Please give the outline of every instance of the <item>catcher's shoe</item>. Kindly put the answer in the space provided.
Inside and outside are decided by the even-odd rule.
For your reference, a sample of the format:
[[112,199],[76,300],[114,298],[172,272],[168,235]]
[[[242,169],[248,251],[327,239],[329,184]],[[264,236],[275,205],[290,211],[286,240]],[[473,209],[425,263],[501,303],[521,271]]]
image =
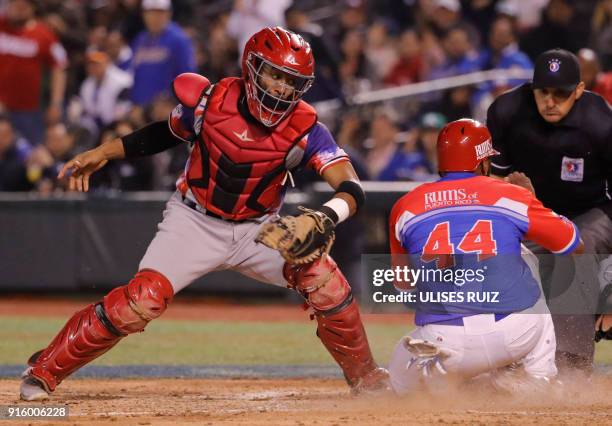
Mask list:
[[390,382],[389,373],[385,368],[377,367],[351,385],[351,393],[354,395],[380,394],[393,391]]
[[29,374],[29,368],[24,371],[21,377],[22,381],[20,387],[20,398],[25,401],[36,401],[45,400],[49,398],[49,393],[46,389],[45,383],[41,381],[33,376]]

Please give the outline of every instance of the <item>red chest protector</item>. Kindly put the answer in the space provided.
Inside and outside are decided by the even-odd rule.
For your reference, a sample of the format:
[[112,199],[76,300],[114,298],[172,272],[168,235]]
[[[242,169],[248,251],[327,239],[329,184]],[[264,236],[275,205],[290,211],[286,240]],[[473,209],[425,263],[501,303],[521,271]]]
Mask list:
[[238,109],[239,100],[243,95],[243,81],[238,78],[226,78],[214,85],[208,98],[201,101],[195,112],[197,118],[201,112],[203,119],[200,135],[193,149],[186,168],[186,182],[199,204],[208,210],[227,219],[242,220],[263,215],[278,208],[282,201],[284,181],[288,170],[296,166],[304,155],[304,146],[297,145],[316,123],[317,117],[313,107],[301,101],[289,116],[274,128],[268,128],[243,118]]

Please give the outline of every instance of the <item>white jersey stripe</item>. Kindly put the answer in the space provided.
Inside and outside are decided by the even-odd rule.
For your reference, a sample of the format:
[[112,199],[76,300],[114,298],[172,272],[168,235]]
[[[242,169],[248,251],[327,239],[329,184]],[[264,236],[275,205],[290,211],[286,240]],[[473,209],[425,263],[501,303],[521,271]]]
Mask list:
[[[405,222],[400,230],[400,234],[404,232],[408,228],[426,219],[428,219],[434,216],[446,213],[471,212],[481,212],[496,213],[511,217],[522,222],[529,223],[529,220],[527,216],[507,208],[499,206],[490,206],[476,205],[474,206],[459,206],[437,209],[418,215],[412,217]],[[402,241],[399,237],[398,241]]]
[[557,251],[552,251],[552,253],[557,254],[566,254],[566,252],[576,241],[578,234],[577,230],[576,229],[576,225],[572,223],[573,234],[571,239],[569,243],[564,247],[561,249]]
[[322,166],[321,167],[319,171],[319,174],[322,174],[324,170],[330,166],[342,161],[350,160],[349,159],[348,155],[343,155],[343,156],[335,158]]
[[494,205],[495,206],[502,207],[513,211],[522,215],[523,216],[528,217],[528,205],[505,197],[501,197]]
[[400,243],[401,245],[402,241],[402,240],[401,236],[403,228],[407,222],[415,216],[414,214],[406,210],[399,218],[395,225],[395,237]]

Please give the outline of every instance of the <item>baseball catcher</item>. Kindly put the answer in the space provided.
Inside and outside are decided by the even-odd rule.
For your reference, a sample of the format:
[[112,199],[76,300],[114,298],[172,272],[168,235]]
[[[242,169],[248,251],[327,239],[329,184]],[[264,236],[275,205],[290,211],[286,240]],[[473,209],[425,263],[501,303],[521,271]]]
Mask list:
[[[139,270],[129,283],[114,289],[100,301],[76,313],[46,348],[31,357],[21,385],[21,398],[25,400],[45,399],[70,374],[107,351],[129,334],[143,331],[149,322],[163,314],[176,293],[201,276],[220,268],[231,269],[263,282],[292,288],[304,296],[317,321],[317,335],[341,368],[350,387],[356,392],[387,388],[388,375],[373,359],[357,305],[347,280],[327,252],[332,244],[334,227],[356,212],[366,198],[347,154],[338,147],[327,128],[318,121],[315,110],[301,99],[312,84],[314,77],[314,58],[310,45],[299,35],[278,27],[263,29],[251,37],[244,49],[241,78],[224,78],[214,84],[200,74],[180,74],[171,85],[179,103],[166,121],[152,123],[133,133],[76,156],[66,164],[59,177],[69,176],[69,189],[88,191],[90,175],[113,159],[151,155],[183,143],[191,144],[192,150],[184,172],[177,182],[177,190],[167,203],[163,219],[139,266]],[[292,181],[291,174],[303,167],[314,168],[335,190],[335,196],[316,211],[305,208],[300,216],[278,218],[287,183]]]

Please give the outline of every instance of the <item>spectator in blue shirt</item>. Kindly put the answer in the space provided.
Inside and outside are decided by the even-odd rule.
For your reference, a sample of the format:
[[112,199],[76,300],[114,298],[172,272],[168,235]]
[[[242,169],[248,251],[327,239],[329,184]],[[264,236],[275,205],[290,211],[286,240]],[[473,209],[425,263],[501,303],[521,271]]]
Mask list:
[[[460,24],[453,27],[447,32],[442,41],[443,48],[446,59],[442,64],[431,71],[428,79],[437,79],[475,72],[480,70],[480,57],[474,46],[474,42],[468,26]],[[461,86],[442,92],[424,96],[423,100],[434,103],[434,109],[440,110],[450,121],[471,115],[470,99],[472,95],[472,86]]]
[[473,45],[469,30],[465,25],[457,25],[447,32],[442,40],[442,44],[446,59],[442,65],[432,70],[429,79],[435,79],[469,73],[480,70],[480,59],[478,54]]
[[[513,20],[509,17],[505,16],[499,16],[492,24],[489,36],[489,47],[483,51],[480,57],[481,67],[483,70],[496,69],[523,69],[530,70],[533,68],[533,64],[527,55],[523,52],[519,50],[518,41]],[[486,111],[496,96],[511,88],[522,84],[526,80],[514,79],[501,79],[480,84],[475,93],[472,101],[475,108],[474,113],[478,119],[485,119],[486,115]]]
[[366,156],[366,162],[370,176],[375,180],[388,181],[414,180],[415,176],[427,171],[427,161],[421,152],[408,149],[404,146],[408,135],[400,132],[397,115],[389,108],[383,108],[376,110],[370,126],[370,137],[366,142],[370,149]]
[[[528,56],[523,52],[519,50],[517,36],[515,30],[515,25],[511,18],[504,16],[499,16],[492,24],[489,39],[489,48],[482,53],[483,69],[507,69],[515,67],[519,67],[523,69],[532,69],[533,65]],[[521,84],[524,81],[520,80],[515,82],[511,81],[511,85]]]
[[142,0],[143,18],[146,29],[137,35],[133,43],[133,57],[130,64],[130,68],[134,76],[134,84],[131,95],[133,103],[140,106],[146,106],[152,102],[156,96],[169,91],[172,80],[181,73],[194,71],[196,69],[194,52],[191,40],[179,26],[171,21],[171,0]]
[[5,116],[0,116],[0,191],[28,191],[34,188],[28,177],[27,168],[27,160],[32,150],[30,144],[23,138],[18,136],[14,130],[10,120]]

